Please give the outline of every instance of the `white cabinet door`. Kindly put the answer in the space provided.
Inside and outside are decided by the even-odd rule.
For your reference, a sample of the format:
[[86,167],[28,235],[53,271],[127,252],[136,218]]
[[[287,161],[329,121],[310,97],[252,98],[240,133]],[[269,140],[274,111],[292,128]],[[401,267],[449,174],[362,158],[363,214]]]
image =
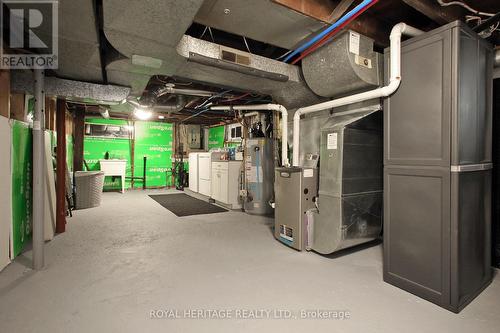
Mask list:
[[190,153],[189,156],[189,188],[191,191],[198,192],[199,188],[198,187],[198,154],[196,153]]
[[220,170],[218,174],[220,178],[220,197],[221,197],[220,201],[226,204],[230,204],[228,196],[228,170]]
[[211,197],[212,199],[220,201],[220,175],[218,169],[212,168],[211,183],[212,181],[211,188]]
[[210,153],[200,153],[199,156],[199,160],[198,165],[199,165],[198,169],[199,179],[202,180],[210,180],[211,176],[211,164],[212,162]]

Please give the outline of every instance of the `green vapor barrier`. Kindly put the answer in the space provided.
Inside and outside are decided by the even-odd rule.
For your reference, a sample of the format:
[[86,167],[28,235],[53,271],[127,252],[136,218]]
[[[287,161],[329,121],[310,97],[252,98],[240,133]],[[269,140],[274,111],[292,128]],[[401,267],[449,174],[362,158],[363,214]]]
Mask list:
[[224,125],[220,126],[214,127],[209,128],[208,133],[208,149],[221,148],[225,147],[224,146],[225,136],[225,126]]
[[[143,157],[147,156],[146,177],[146,183],[147,187],[162,187],[172,185],[171,175],[170,170],[172,166],[173,128],[172,124],[156,122],[149,122],[137,121],[134,125],[135,136],[134,149],[134,177],[143,177]],[[127,159],[126,174],[127,177],[131,177],[131,162],[132,140],[125,138],[116,138],[85,136],[84,141],[84,158],[89,166],[89,170],[100,170],[99,160],[104,158],[107,151],[110,159]],[[127,125],[131,124],[124,120],[96,118],[86,118],[85,123],[92,124]],[[116,190],[120,189],[120,179],[117,177],[106,177],[105,182],[105,190]],[[134,179],[134,188],[142,188],[143,184],[142,180]],[[126,188],[131,188],[131,179],[126,179]]]
[[[172,186],[172,179],[171,175],[173,146],[173,125],[166,123],[138,121],[135,124],[135,141],[134,172],[135,176],[141,177],[144,171],[143,162],[143,158],[147,156],[146,175],[146,183],[147,187],[153,187]],[[135,180],[134,186],[138,188],[143,186],[142,180]]]
[[12,241],[13,257],[19,255],[27,242],[31,239],[32,223],[32,202],[33,198],[32,185],[32,132],[28,124],[18,121],[13,121],[12,128],[12,224]]

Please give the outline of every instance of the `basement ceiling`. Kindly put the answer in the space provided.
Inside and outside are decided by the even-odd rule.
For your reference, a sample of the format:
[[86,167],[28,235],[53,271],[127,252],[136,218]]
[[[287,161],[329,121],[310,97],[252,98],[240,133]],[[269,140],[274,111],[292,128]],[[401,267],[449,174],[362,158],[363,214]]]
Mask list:
[[[287,86],[278,84],[261,83],[257,79],[215,69],[209,66],[187,62],[186,58],[179,54],[176,48],[194,21],[220,30],[215,37],[215,42],[224,45],[225,41],[224,31],[233,34],[233,38],[243,36],[275,46],[290,49],[311,33],[323,27],[327,20],[341,0],[185,0],[181,1],[171,0],[65,0],[59,2],[59,17],[60,35],[59,60],[60,68],[53,73],[60,77],[83,81],[103,83],[106,75],[109,83],[132,87],[132,93],[140,96],[152,75],[176,75],[195,80],[209,80],[217,84],[238,86],[240,78],[244,80],[243,88],[250,89],[265,87],[265,93],[280,99],[295,99],[292,104],[314,101],[315,97],[302,82]],[[358,18],[350,27],[374,38],[380,47],[388,44],[388,33],[394,23],[404,21],[426,31],[449,21],[470,14],[461,7],[440,7],[435,0],[381,0],[366,13]],[[99,20],[96,16],[95,3],[103,3],[102,29],[109,44],[121,57],[104,58],[102,65],[99,50]],[[162,63],[159,69],[132,64],[131,58],[134,54],[160,59]],[[500,2],[496,0],[466,1],[466,3],[482,11],[500,11]],[[489,39],[498,44],[500,33]],[[351,7],[357,4],[359,0],[351,3]]]
[[325,23],[319,21],[319,20],[284,7],[278,4],[268,0],[255,0],[251,1],[241,0],[206,0],[194,18],[195,22],[221,30],[250,38],[273,45],[288,49],[292,48],[312,33],[324,27]]
[[101,64],[99,56],[99,44],[94,13],[93,0],[65,0],[59,2],[59,69],[54,72],[60,77],[93,82],[101,82],[102,78],[101,69]]

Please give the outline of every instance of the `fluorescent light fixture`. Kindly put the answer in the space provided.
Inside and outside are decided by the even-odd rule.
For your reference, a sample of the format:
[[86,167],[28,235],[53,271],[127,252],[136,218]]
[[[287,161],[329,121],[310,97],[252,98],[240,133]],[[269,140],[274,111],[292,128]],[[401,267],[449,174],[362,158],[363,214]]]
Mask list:
[[153,111],[137,108],[134,111],[134,116],[140,120],[147,120],[151,118],[153,113],[151,112]]
[[158,119],[165,119],[165,116],[161,115],[160,116],[159,114]]

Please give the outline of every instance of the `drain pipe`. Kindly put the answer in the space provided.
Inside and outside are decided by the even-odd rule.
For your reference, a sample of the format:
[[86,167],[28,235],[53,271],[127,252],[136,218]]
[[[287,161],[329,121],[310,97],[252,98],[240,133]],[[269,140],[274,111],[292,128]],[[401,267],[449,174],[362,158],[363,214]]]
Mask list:
[[369,91],[329,101],[306,107],[300,108],[295,112],[293,122],[293,166],[299,166],[300,124],[300,119],[301,115],[325,110],[377,98],[389,96],[396,91],[400,84],[401,80],[401,36],[404,34],[412,37],[420,35],[424,32],[412,27],[404,23],[399,23],[392,28],[390,36],[390,76],[389,85]]
[[184,96],[185,95],[177,95],[176,98],[176,104],[170,105],[157,105],[153,106],[153,110],[156,111],[172,113],[173,112],[178,112],[180,111],[186,106],[187,102]]
[[246,105],[224,106],[212,106],[211,109],[214,110],[219,110],[228,111],[232,110],[245,111],[258,111],[267,110],[279,112],[282,114],[282,120],[281,129],[282,139],[281,137],[282,145],[282,166],[289,166],[288,153],[287,136],[288,138],[288,114],[287,110],[284,106],[277,104],[262,104],[260,105]]
[[32,261],[34,270],[41,270],[44,265],[44,241],[45,191],[45,171],[46,167],[45,158],[45,136],[44,132],[45,126],[44,99],[45,101],[44,84],[44,76],[45,74],[43,69],[34,69],[34,85],[35,109],[33,125],[33,234],[32,238],[33,248],[33,252]]
[[192,96],[206,97],[210,97],[217,94],[216,92],[207,91],[203,90],[191,89],[185,89],[175,88],[175,84],[167,84],[166,86],[160,89],[155,93],[157,97],[160,97],[167,94],[185,95]]

